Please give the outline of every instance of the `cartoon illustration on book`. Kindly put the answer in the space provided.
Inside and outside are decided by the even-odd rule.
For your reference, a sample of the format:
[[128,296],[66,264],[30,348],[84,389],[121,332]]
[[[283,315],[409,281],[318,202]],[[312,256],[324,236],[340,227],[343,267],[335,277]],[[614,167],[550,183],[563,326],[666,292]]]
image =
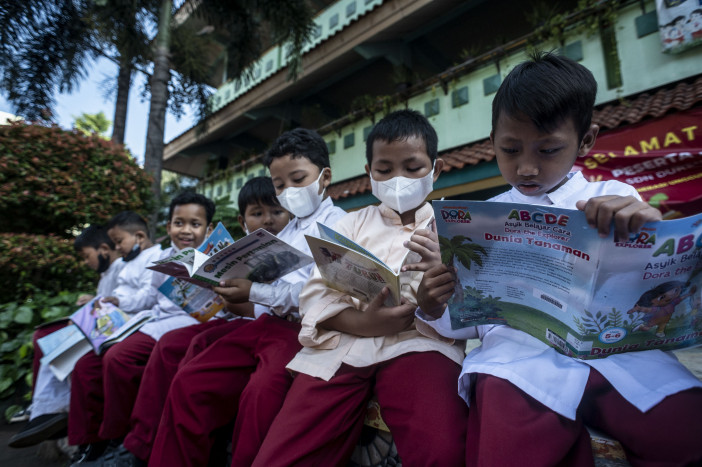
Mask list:
[[[655,335],[658,337],[665,337],[665,329],[673,314],[677,306],[685,299],[693,295],[697,289],[694,285],[690,288],[690,283],[684,283],[677,281],[663,283],[644,293],[637,302],[632,309],[628,310],[627,314],[638,313],[643,314],[643,322],[635,326],[631,332],[644,331],[648,331],[655,327],[656,329]],[[682,294],[683,289],[689,289],[688,293]]]

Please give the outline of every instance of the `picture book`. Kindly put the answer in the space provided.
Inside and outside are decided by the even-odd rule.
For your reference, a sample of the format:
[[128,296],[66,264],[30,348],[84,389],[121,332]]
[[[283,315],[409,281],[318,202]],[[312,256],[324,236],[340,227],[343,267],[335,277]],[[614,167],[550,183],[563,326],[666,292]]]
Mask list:
[[[177,277],[170,277],[157,289],[163,294],[182,309],[201,322],[205,322],[223,309],[225,305],[221,297],[208,288],[200,286]],[[211,256],[234,242],[232,237],[220,221],[209,236],[197,250],[207,255]]]
[[568,355],[581,359],[600,358],[615,353],[653,349],[667,350],[702,344],[702,214],[685,218],[649,223],[626,241],[614,242],[614,233],[603,239],[595,229],[589,227],[583,212],[535,205],[473,201],[434,201],[434,207],[443,262],[458,269],[456,291],[448,303],[453,329],[482,324],[506,324],[526,332]]
[[139,312],[131,316],[110,303],[100,301],[101,297],[96,297],[71,315],[71,320],[90,343],[95,353],[99,355],[112,345],[122,340],[138,330],[141,326],[152,318],[150,310]]
[[[400,274],[401,266],[395,271],[369,251],[355,242],[325,225],[318,223],[319,237],[305,236],[316,264],[322,277],[329,286],[367,303],[373,300],[381,291],[386,286],[390,292],[385,302],[386,306],[400,305],[400,301],[402,286],[411,282],[411,274]],[[419,256],[409,250],[402,265],[419,261]]]
[[[149,268],[199,286],[211,288],[218,285],[220,281],[235,278],[244,278],[255,282],[268,283],[312,262],[312,258],[263,229],[258,229],[250,234],[218,250],[210,256],[202,251],[194,249],[186,249],[175,255],[155,262]],[[205,241],[206,251],[210,245],[209,238]]]

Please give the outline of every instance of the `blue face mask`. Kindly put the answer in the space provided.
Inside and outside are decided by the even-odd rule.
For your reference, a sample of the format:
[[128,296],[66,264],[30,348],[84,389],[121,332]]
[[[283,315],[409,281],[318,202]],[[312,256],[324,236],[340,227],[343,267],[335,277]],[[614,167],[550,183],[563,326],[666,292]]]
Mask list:
[[141,246],[137,243],[135,243],[132,249],[123,259],[124,262],[128,262],[134,259],[139,255],[141,251]]

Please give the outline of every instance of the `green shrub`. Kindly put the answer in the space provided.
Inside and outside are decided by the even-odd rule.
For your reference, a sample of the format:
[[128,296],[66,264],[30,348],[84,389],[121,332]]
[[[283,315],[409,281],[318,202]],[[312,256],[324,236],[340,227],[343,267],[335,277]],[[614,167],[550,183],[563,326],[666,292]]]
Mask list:
[[0,283],[11,285],[0,289],[0,303],[22,299],[30,296],[37,291],[56,294],[63,290],[83,290],[94,291],[98,277],[95,272],[83,264],[76,255],[73,246],[73,239],[62,238],[55,235],[41,235],[0,233]]
[[94,135],[87,136],[77,131],[66,131],[56,126],[47,127],[39,125],[15,124],[0,127],[0,217],[3,221],[0,225],[1,232],[68,235],[74,229],[78,229],[87,224],[104,222],[119,211],[130,209],[146,215],[152,206],[151,179],[137,164],[122,145],[118,145]]

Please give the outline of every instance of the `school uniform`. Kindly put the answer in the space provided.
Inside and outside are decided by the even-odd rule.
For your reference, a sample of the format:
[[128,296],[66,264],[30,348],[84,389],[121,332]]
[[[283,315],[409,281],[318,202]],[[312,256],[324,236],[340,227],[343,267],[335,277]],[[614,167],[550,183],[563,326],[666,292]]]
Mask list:
[[[290,273],[272,284],[252,284],[249,301],[262,306],[255,306],[256,319],[235,332],[231,332],[217,340],[181,367],[172,382],[150,458],[150,465],[206,465],[212,443],[210,436],[212,431],[236,418],[233,439],[232,465],[247,465],[261,443],[284,398],[293,379],[284,367],[300,348],[297,337],[300,327],[298,323],[281,318],[289,316],[296,317],[299,304],[299,293],[311,274],[312,264]],[[304,252],[311,253],[303,235],[318,235],[317,222],[333,226],[345,213],[327,198],[308,217],[292,219],[277,237]]]
[[[67,320],[62,322],[45,325],[36,330],[33,335],[34,352],[33,369],[33,391],[30,421],[42,415],[64,412],[68,412],[70,400],[70,380],[59,381],[47,365],[40,362],[43,355],[39,346],[37,340],[50,334],[70,324]],[[121,257],[112,262],[106,271],[101,273],[96,292],[98,296],[106,297],[111,295],[116,287],[118,275],[124,265]]]
[[[384,418],[392,433],[400,456],[407,465],[457,465],[463,462],[467,408],[453,390],[464,354],[461,346],[446,341],[425,337],[414,328],[392,335],[365,338],[322,328],[318,324],[350,308],[363,309],[365,305],[348,295],[328,287],[316,268],[313,276],[303,290],[300,301],[303,318],[299,340],[304,346],[286,367],[297,374],[281,410],[275,419],[252,465],[259,466],[322,465],[342,465],[347,462],[360,434],[368,400],[376,393]],[[399,215],[383,203],[349,214],[334,229],[368,249],[395,271],[399,268],[408,250],[404,245],[417,229],[426,227],[434,215],[431,206],[426,203],[417,210],[414,223],[403,226]],[[402,288],[402,297],[416,304],[416,291],[423,273],[404,273],[412,280]]]
[[[98,433],[102,422],[104,410],[103,356],[99,356],[91,351],[78,360],[72,374],[71,385],[68,435],[70,444],[75,445],[94,443],[101,440]],[[145,268],[160,257],[161,249],[160,245],[156,245],[142,251],[135,259],[125,263],[117,278],[117,284],[112,295],[119,299],[119,308],[130,315],[143,310],[151,309],[156,303],[157,297],[152,292],[153,271]]]
[[[604,359],[580,360],[565,356],[528,334],[505,325],[486,325],[451,331],[449,313],[445,312],[439,320],[425,322],[444,336],[456,338],[480,338],[483,344],[467,355],[458,383],[459,394],[471,407],[468,430],[467,452],[469,465],[506,465],[529,458],[534,465],[552,465],[561,461],[566,465],[592,465],[592,455],[585,423],[621,441],[631,460],[653,459],[672,460],[691,445],[702,446],[702,383],[680,364],[672,353],[650,350],[611,355]],[[514,188],[491,201],[525,203],[574,209],[576,201],[604,195],[639,196],[633,187],[616,181],[588,182],[580,172],[569,174],[569,181],[553,192],[537,197],[524,196]]]

